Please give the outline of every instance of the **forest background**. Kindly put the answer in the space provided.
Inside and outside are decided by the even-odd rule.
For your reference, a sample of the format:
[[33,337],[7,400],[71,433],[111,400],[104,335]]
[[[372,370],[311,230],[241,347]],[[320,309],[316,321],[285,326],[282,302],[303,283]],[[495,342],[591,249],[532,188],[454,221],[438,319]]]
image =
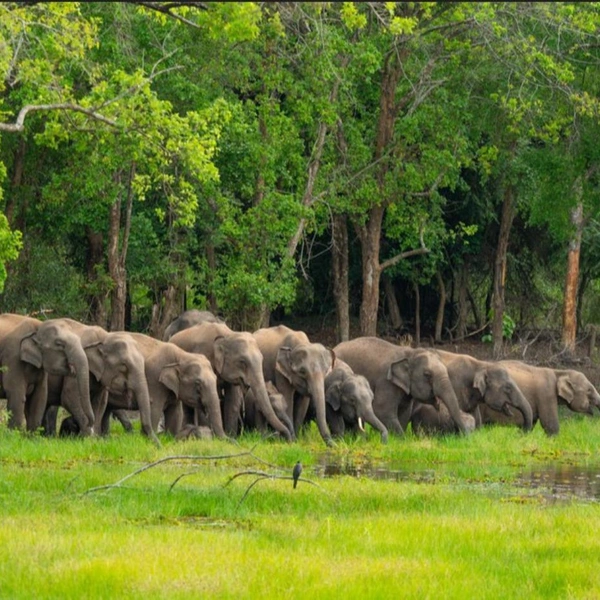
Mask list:
[[600,324],[600,102],[600,7],[598,3],[324,2],[286,3],[150,2],[76,3],[4,2],[0,4],[0,246],[0,311],[75,318],[113,330],[128,329],[160,336],[169,322],[185,308],[207,308],[224,317],[232,328],[252,330],[287,317],[308,317],[335,325],[336,342],[355,334],[408,334],[418,343],[425,335],[438,342],[475,336],[489,341],[496,358],[505,354],[504,341],[518,334],[524,341],[551,331],[568,354]]

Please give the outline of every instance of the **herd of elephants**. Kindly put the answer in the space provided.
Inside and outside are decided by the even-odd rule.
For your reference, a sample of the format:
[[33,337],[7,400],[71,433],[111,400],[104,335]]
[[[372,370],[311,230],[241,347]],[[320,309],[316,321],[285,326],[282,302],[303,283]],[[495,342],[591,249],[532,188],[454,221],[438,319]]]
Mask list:
[[389,434],[401,435],[410,424],[415,433],[469,432],[485,423],[500,422],[530,430],[538,421],[548,435],[559,433],[559,404],[565,404],[573,411],[591,414],[594,407],[600,409],[600,395],[586,376],[577,370],[536,367],[521,361],[481,361],[469,355],[431,349],[400,346],[377,337],[359,337],[330,348],[310,341],[305,333],[280,325],[251,332],[234,331],[209,311],[186,311],[170,324],[161,340],[140,333],[113,332],[63,317],[45,321],[10,313],[0,314],[0,376],[2,397],[6,399],[9,427],[57,435],[58,406],[70,413],[60,425],[59,433],[108,434],[112,414],[128,428],[130,411],[138,411],[142,432],[159,445],[157,433],[162,430],[180,438],[210,428],[211,434],[219,438],[234,437],[247,430],[269,431],[291,442],[297,438],[305,424],[314,419],[325,444],[348,431],[363,430],[366,422],[386,441]]

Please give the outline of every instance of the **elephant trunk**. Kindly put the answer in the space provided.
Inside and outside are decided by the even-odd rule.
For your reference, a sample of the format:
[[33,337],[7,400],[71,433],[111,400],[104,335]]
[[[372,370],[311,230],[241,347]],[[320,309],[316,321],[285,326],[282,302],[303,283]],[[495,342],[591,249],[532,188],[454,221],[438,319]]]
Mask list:
[[384,424],[381,422],[372,409],[364,410],[360,416],[364,421],[368,423],[378,431],[380,432],[381,440],[382,443],[387,443],[388,439],[388,431]]
[[85,416],[88,420],[88,427],[94,428],[95,417],[90,396],[89,366],[87,356],[81,344],[79,337],[73,334],[72,339],[68,341],[65,347],[65,352],[70,368],[75,374],[81,407]]
[[514,395],[512,403],[514,407],[520,411],[523,417],[523,422],[522,429],[525,431],[531,431],[533,427],[533,413],[531,405],[527,400],[522,393]]
[[273,408],[267,391],[265,382],[261,372],[261,377],[253,377],[249,384],[250,389],[251,389],[258,407],[270,425],[279,433],[284,436],[287,441],[293,441],[294,437],[293,426],[291,430],[286,427],[277,416]]
[[326,419],[326,406],[324,386],[324,378],[322,374],[318,374],[313,378],[311,379],[308,386],[309,394],[313,401],[316,417],[317,425],[322,438],[329,447],[333,444],[332,437]]
[[161,445],[152,426],[151,404],[148,386],[143,364],[140,368],[132,368],[129,383],[131,388],[135,395],[140,416],[141,427],[144,434],[159,448]]
[[219,397],[217,389],[217,383],[216,378],[208,384],[203,385],[201,396],[201,402],[208,414],[209,424],[212,431],[215,436],[222,439],[227,438],[227,436],[224,429]]
[[434,378],[433,392],[434,392],[436,398],[442,401],[447,408],[453,421],[461,433],[466,434],[470,431],[463,419],[456,394],[447,373]]

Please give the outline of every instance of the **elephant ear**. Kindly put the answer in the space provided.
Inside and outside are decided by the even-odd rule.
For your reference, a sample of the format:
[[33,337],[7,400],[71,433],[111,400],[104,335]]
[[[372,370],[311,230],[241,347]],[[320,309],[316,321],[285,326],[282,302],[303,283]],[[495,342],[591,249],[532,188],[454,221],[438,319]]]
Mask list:
[[487,382],[485,369],[481,369],[475,373],[473,381],[473,387],[479,391],[482,397],[484,397],[486,392],[487,386]]
[[341,392],[342,382],[338,381],[330,385],[326,390],[325,395],[325,399],[328,405],[335,411],[339,411],[341,406]]
[[179,365],[176,363],[172,363],[164,366],[161,370],[159,377],[159,382],[169,389],[177,398],[179,394],[179,386],[180,378]]
[[403,358],[390,364],[387,374],[387,379],[400,388],[407,394],[410,394],[410,367],[408,358]]
[[34,332],[26,337],[23,338],[20,345],[20,360],[31,364],[37,368],[42,368],[42,354],[37,342]]
[[292,348],[287,346],[283,346],[278,349],[276,360],[276,370],[282,374],[291,384],[292,381],[292,377],[291,358]]
[[225,336],[219,336],[215,338],[213,347],[214,355],[213,368],[216,374],[220,374],[222,371],[224,366],[226,351],[226,345],[225,347],[226,340]]
[[331,348],[323,346],[323,352],[321,356],[323,371],[325,377],[333,370],[335,364],[336,358],[335,352]]
[[105,368],[105,351],[100,341],[88,345],[83,348],[85,352],[88,360],[89,370],[99,382],[100,381]]
[[558,376],[557,383],[557,392],[559,397],[563,399],[569,404],[574,400],[574,392],[573,388],[572,383],[568,374],[562,374]]

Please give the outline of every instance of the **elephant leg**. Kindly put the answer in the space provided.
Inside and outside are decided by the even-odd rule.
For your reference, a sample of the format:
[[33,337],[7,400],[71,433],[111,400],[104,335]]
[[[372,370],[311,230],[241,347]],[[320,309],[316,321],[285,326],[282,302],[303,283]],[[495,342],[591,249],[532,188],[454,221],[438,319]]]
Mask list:
[[27,401],[25,409],[26,413],[26,421],[28,431],[36,431],[42,426],[42,422],[46,408],[48,395],[48,385],[47,376],[44,372],[44,375],[36,385],[33,392]]
[[165,409],[164,413],[165,417],[165,431],[175,436],[179,433],[183,425],[183,408],[181,402],[179,402],[168,405]]
[[49,436],[55,436],[56,434],[59,405],[53,405],[47,407],[42,420],[42,426],[44,431],[44,435]]
[[87,413],[83,409],[79,400],[79,389],[77,380],[73,377],[65,377],[61,397],[61,404],[75,419],[81,430],[81,435],[85,436],[94,435],[93,424],[90,425]]
[[223,424],[225,431],[228,436],[237,436],[239,429],[239,422],[243,400],[243,393],[239,385],[226,385],[223,403]]
[[308,409],[310,402],[310,396],[302,396],[300,397],[296,396],[294,403],[293,411],[294,415],[294,431],[299,433],[301,429],[305,422]]
[[26,383],[24,380],[23,382],[9,388],[6,392],[7,400],[7,408],[9,412],[8,427],[12,429],[25,429],[26,423],[25,413],[26,395]]
[[401,428],[405,432],[410,421],[413,410],[413,400],[408,401],[400,403],[398,410],[398,418]]

